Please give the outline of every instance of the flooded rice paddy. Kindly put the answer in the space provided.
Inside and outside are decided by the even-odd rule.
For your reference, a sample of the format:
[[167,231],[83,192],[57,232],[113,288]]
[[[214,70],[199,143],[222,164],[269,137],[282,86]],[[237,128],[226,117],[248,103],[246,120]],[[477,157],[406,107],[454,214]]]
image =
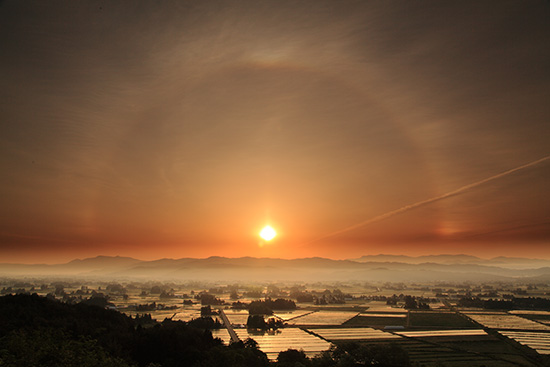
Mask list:
[[330,341],[343,340],[369,340],[392,339],[398,339],[401,337],[397,335],[376,329],[370,328],[326,328],[322,329],[311,329],[310,331],[315,334],[325,339]]
[[483,336],[488,335],[484,330],[480,329],[476,329],[468,330],[461,329],[457,330],[440,330],[418,331],[408,331],[400,332],[402,331],[395,332],[395,334],[406,337],[416,338],[431,337],[468,336]]
[[490,313],[485,314],[477,313],[463,313],[476,322],[488,328],[496,329],[519,330],[529,330],[550,331],[550,326],[546,325],[517,316],[502,312],[502,313]]
[[[285,351],[291,348],[299,350],[303,350],[306,355],[312,357],[330,348],[330,343],[299,328],[286,328],[274,331],[266,332],[243,329],[237,329],[235,330],[240,340],[245,340],[250,337],[257,342],[259,349],[263,351],[271,360],[275,360],[281,351]],[[229,334],[226,329],[212,330],[213,336],[222,339],[224,343],[229,344],[230,340]]]
[[289,320],[288,323],[290,325],[339,325],[345,322],[358,315],[358,312],[342,311],[318,311],[310,313]]
[[550,354],[550,333],[540,332],[533,332],[511,331],[500,331],[500,335],[501,334],[535,350],[541,354]]

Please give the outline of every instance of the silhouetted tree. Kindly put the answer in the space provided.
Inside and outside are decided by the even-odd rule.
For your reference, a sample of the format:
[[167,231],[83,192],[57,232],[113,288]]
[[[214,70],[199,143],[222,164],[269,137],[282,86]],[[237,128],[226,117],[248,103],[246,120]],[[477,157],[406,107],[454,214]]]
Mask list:
[[248,328],[261,329],[263,330],[267,329],[267,326],[264,319],[263,315],[259,314],[250,314],[247,320],[247,326]]
[[289,349],[288,350],[279,352],[277,360],[277,366],[282,367],[311,366],[311,361],[305,354],[303,350]]

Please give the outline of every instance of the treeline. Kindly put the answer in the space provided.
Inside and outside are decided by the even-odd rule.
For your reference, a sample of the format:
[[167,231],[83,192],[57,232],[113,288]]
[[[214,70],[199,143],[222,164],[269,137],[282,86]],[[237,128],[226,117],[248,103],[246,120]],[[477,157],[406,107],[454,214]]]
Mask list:
[[272,315],[274,310],[294,310],[297,308],[295,302],[291,300],[283,299],[279,299],[273,300],[269,298],[262,300],[252,301],[248,306],[249,314],[253,315],[257,314],[268,315]]
[[215,322],[210,318],[200,319],[188,322],[166,320],[151,327],[143,328],[140,321],[113,310],[85,304],[68,304],[35,295],[8,295],[0,298],[0,366],[13,367],[39,366],[90,367],[130,367],[233,366],[235,360],[243,361],[241,365],[260,366],[267,366],[267,359],[264,353],[239,345],[228,347],[223,345],[220,339],[213,338],[211,332],[203,327],[213,327]]
[[[295,310],[297,307],[294,301],[280,298],[274,300],[268,297],[266,299],[253,301],[249,303],[241,302],[239,301],[233,302],[231,308],[236,309],[248,309],[250,314],[260,314],[269,315],[273,314],[273,310]],[[202,293],[199,297],[202,306],[208,306],[224,305],[225,301],[219,299],[212,295],[207,293]]]
[[290,291],[290,298],[296,299],[299,302],[310,302],[316,305],[341,304],[346,304],[346,298],[352,299],[353,297],[349,294],[345,294],[339,289],[335,289],[331,291],[327,289],[322,292],[307,291],[298,287],[292,287]]
[[[11,295],[0,297],[0,367],[52,367],[56,366],[71,367],[228,367],[237,366],[241,367],[296,366],[327,367],[364,365],[391,366],[409,366],[407,354],[397,346],[369,346],[350,344],[331,349],[318,358],[308,359],[302,352],[290,350],[279,354],[279,363],[270,363],[265,355],[251,339],[226,346],[207,329],[211,325],[198,325],[212,318],[203,318],[189,322],[165,320],[150,327],[142,327],[142,318],[135,319],[118,312],[87,304],[68,304],[35,295]],[[149,316],[146,321],[151,321]]]
[[399,296],[395,295],[386,298],[386,305],[396,305],[399,303],[404,303],[404,309],[410,309],[414,310],[418,309],[422,310],[426,310],[430,309],[429,303],[434,301],[434,299],[426,298],[400,294]]
[[525,297],[517,298],[512,296],[510,299],[492,299],[484,300],[477,297],[463,297],[459,299],[458,306],[463,307],[471,307],[487,309],[494,309],[511,310],[515,309],[536,310],[546,310],[550,308],[550,300],[538,297]]

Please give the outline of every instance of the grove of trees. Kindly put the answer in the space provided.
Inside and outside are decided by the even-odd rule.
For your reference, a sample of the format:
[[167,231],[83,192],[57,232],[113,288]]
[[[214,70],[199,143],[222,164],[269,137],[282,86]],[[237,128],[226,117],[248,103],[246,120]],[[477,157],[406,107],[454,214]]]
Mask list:
[[281,353],[277,362],[270,363],[266,356],[252,339],[226,345],[219,339],[213,337],[210,329],[222,326],[210,317],[204,317],[187,322],[166,319],[162,322],[156,322],[147,316],[132,318],[117,311],[91,304],[69,304],[36,295],[19,295],[0,296],[0,366],[5,367],[182,367],[249,367],[286,366],[339,367],[368,365],[385,366],[409,366],[407,354],[398,346],[347,344],[336,347],[324,353],[319,358],[309,358],[300,351],[286,351]]

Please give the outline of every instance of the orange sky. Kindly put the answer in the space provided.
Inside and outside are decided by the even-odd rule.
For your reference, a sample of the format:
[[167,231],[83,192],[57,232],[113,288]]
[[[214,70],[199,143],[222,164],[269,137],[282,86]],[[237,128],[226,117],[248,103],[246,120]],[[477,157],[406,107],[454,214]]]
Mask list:
[[[466,253],[485,257],[502,256],[550,257],[550,159],[550,106],[549,4],[534,2],[392,2],[317,1],[265,3],[240,0],[225,6],[196,2],[89,4],[4,1],[0,6],[0,91],[0,171],[0,262],[59,262],[99,255],[122,255],[144,259],[225,256],[353,258],[369,254],[421,254]],[[279,232],[273,242],[259,247],[258,231],[269,223]]]

